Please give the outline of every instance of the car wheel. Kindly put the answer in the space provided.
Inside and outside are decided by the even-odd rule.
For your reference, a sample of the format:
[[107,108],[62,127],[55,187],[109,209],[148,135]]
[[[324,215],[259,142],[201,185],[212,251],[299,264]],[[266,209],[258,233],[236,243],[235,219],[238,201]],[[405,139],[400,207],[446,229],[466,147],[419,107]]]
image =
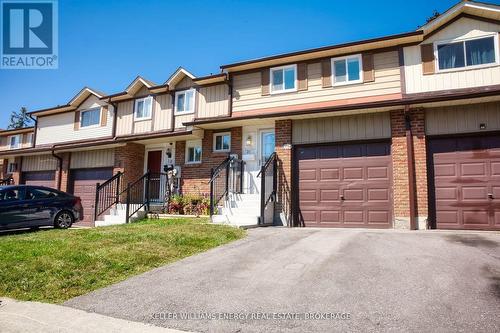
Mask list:
[[71,227],[74,221],[74,217],[73,216],[70,212],[66,211],[62,211],[57,214],[54,220],[54,225],[56,228],[65,229]]

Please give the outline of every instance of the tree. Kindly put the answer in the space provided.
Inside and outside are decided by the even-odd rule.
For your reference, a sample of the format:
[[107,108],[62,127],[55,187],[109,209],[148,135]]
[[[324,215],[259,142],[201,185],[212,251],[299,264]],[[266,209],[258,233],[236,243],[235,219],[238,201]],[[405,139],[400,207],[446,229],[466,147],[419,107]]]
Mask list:
[[11,113],[10,118],[10,124],[8,125],[8,129],[15,129],[28,127],[33,125],[33,120],[28,116],[26,107],[21,107],[21,108],[18,112],[14,111]]

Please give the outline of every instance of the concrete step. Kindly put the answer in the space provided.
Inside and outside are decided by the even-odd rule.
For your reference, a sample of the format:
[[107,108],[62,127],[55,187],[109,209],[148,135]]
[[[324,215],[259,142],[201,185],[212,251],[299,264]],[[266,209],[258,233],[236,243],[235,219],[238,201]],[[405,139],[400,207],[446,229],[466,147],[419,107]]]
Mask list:
[[259,218],[258,216],[246,215],[231,216],[225,215],[213,215],[212,218],[212,222],[216,224],[224,224],[233,226],[238,227],[247,228],[256,227],[258,226]]
[[243,208],[223,208],[219,210],[219,214],[222,215],[233,215],[231,216],[240,215],[260,215],[260,207],[247,207]]

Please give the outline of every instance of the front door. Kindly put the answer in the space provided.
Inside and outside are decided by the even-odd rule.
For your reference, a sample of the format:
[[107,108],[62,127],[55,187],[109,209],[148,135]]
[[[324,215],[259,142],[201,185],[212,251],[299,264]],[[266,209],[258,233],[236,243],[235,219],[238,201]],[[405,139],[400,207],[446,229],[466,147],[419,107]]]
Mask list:
[[154,151],[148,151],[147,156],[147,169],[151,174],[151,180],[149,186],[149,196],[152,201],[160,201],[162,198],[162,189],[163,187],[161,183],[162,161],[162,150],[156,150]]
[[275,148],[275,134],[274,129],[266,129],[258,131],[258,137],[256,157],[255,160],[250,161],[246,161],[245,170],[247,171],[246,184],[244,185],[246,193],[255,194],[260,193],[260,189],[261,179],[257,176],[261,168],[273,153]]

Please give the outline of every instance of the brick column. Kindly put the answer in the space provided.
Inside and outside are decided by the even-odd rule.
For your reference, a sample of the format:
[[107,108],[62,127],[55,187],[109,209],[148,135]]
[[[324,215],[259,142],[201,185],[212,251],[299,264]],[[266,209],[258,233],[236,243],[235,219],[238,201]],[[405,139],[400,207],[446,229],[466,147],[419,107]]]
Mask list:
[[276,205],[276,213],[278,214],[282,224],[290,226],[292,225],[292,210],[291,212],[292,198],[291,190],[292,182],[291,168],[292,158],[292,120],[275,120],[275,152],[277,153],[278,163],[278,193]]
[[2,167],[0,171],[0,177],[1,179],[5,179],[7,175],[8,161],[8,159],[2,159]]
[[411,111],[411,123],[413,138],[414,151],[416,192],[417,210],[417,214],[416,214],[418,229],[427,229],[428,209],[428,196],[427,173],[426,139],[425,136],[425,109],[416,109]]
[[[69,176],[70,168],[70,153],[61,153],[56,155],[60,156],[62,159],[62,168],[63,169],[59,170],[59,163],[56,169],[55,176],[55,187],[64,192],[68,191]],[[59,178],[60,180],[60,185],[59,182]]]
[[113,171],[113,175],[120,171],[124,173],[123,180],[123,185],[125,186],[130,183],[140,178],[144,173],[144,166],[145,146],[141,144],[133,143],[127,143],[126,145],[115,148],[115,161]]
[[391,151],[393,170],[393,184],[394,228],[410,229],[410,213],[409,190],[408,165],[407,162],[407,150],[405,126],[405,118],[403,110],[391,111],[391,132],[392,140]]

